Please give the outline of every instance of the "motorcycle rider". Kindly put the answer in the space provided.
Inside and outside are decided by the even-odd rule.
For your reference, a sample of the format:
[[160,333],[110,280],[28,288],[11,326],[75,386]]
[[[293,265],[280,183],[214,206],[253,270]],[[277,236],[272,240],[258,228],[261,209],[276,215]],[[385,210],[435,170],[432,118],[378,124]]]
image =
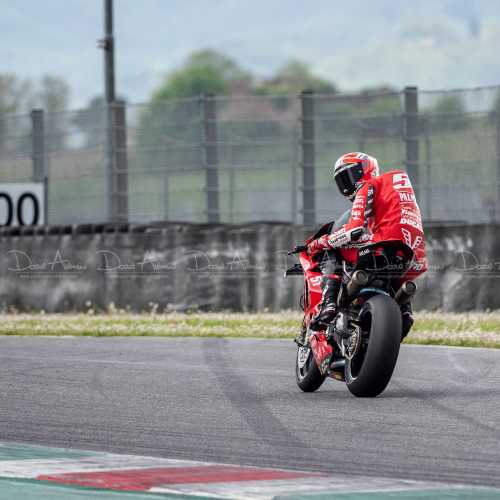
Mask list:
[[[322,297],[318,311],[311,320],[309,326],[314,331],[325,330],[326,324],[333,321],[337,312],[337,299],[341,286],[342,262],[347,261],[359,267],[363,259],[359,254],[358,248],[375,243],[386,243],[394,242],[394,257],[400,258],[398,247],[402,243],[413,249],[413,259],[400,282],[415,278],[427,270],[425,250],[425,241],[420,212],[410,180],[404,171],[396,170],[380,175],[377,159],[364,153],[355,152],[342,155],[336,162],[332,172],[339,191],[353,203],[348,222],[336,230],[310,242],[307,249],[310,256],[322,257],[319,263],[322,275]],[[401,305],[403,322],[402,331],[402,339],[408,334],[413,322],[411,303]]]

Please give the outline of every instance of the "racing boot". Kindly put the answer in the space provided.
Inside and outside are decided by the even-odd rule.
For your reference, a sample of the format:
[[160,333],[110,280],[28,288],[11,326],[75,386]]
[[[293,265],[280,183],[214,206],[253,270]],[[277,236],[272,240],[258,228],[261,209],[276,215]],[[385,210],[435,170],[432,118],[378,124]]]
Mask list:
[[310,320],[309,328],[314,331],[324,330],[328,324],[332,322],[337,312],[337,299],[341,286],[341,281],[337,275],[322,276],[322,296],[321,303],[319,307],[319,312]]
[[414,323],[412,307],[410,301],[400,305],[400,308],[402,316],[402,334],[401,341],[403,341],[410,331]]

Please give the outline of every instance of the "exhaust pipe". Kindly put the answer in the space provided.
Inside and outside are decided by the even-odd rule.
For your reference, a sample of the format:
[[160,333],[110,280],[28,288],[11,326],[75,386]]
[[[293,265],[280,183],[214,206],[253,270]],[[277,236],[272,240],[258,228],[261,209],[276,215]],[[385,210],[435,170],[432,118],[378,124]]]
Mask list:
[[353,274],[347,286],[347,293],[349,298],[356,296],[362,288],[366,286],[369,280],[369,276],[367,272],[363,270],[356,270]]
[[330,368],[332,370],[340,370],[344,369],[346,364],[346,360],[344,359],[340,359],[342,360],[334,361],[335,362],[331,363]]
[[417,290],[417,285],[412,281],[407,281],[402,284],[400,289],[396,292],[395,298],[396,302],[401,305],[406,303],[410,301],[411,297],[414,295]]

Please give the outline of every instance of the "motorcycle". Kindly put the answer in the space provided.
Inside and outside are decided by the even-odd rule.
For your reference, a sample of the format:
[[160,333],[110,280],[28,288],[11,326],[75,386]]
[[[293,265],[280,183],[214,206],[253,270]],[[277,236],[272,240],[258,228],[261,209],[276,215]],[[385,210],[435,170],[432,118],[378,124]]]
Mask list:
[[359,255],[369,256],[375,265],[360,269],[343,260],[342,286],[337,301],[337,313],[333,321],[321,331],[313,331],[308,327],[312,317],[318,312],[322,294],[321,282],[322,276],[316,260],[307,254],[307,244],[315,239],[336,229],[333,221],[322,227],[302,245],[296,246],[288,255],[298,254],[299,262],[285,271],[285,276],[303,276],[304,282],[301,304],[304,314],[301,332],[297,339],[296,370],[296,383],[303,392],[315,392],[328,377],[344,382],[351,393],[358,397],[376,397],[384,391],[390,380],[396,365],[400,349],[402,326],[401,305],[409,301],[416,291],[416,284],[403,278],[413,258],[413,250],[401,242],[397,250],[398,262],[394,262],[394,244],[391,244],[392,252],[383,243],[358,246]]

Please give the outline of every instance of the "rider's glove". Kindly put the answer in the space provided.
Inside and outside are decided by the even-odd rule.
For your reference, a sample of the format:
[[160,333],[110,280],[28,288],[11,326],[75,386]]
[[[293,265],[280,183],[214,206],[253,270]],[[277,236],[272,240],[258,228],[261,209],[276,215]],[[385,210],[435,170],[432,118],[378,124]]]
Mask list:
[[312,256],[322,252],[331,248],[331,246],[328,241],[328,233],[314,240],[308,244],[307,249],[307,253]]

